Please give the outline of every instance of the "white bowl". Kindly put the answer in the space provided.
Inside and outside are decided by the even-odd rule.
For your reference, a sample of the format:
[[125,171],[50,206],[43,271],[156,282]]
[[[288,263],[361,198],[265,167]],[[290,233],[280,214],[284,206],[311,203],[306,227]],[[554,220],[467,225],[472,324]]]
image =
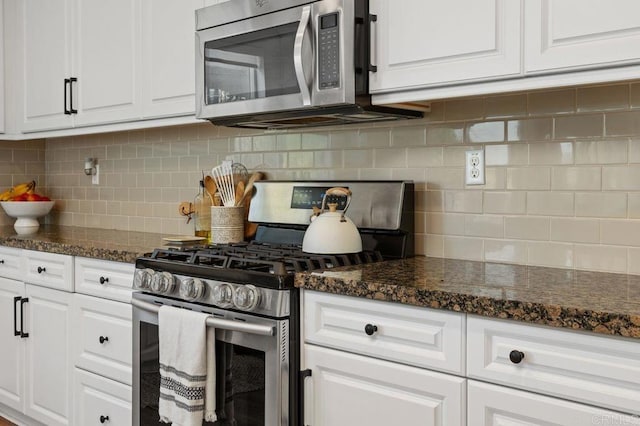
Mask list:
[[56,201],[5,201],[0,203],[0,204],[8,216],[17,218],[14,228],[19,235],[36,233],[39,228],[39,223],[37,218],[45,216],[50,212]]

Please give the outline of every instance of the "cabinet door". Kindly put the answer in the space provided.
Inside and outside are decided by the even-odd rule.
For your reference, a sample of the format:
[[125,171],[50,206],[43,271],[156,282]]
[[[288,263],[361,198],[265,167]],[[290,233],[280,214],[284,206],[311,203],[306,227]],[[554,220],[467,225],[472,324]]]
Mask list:
[[505,0],[448,1],[428,0],[403,0],[401,8],[394,0],[370,0],[371,13],[379,16],[372,29],[372,61],[378,68],[376,73],[370,73],[370,92],[375,93],[405,89],[409,89],[519,74],[520,70],[521,8],[519,1]]
[[355,425],[382,426],[394,425],[413,426],[435,425],[448,426],[464,425],[466,421],[465,411],[466,405],[465,393],[466,379],[385,361],[365,357],[306,344],[304,350],[305,368],[311,369],[312,375],[305,383],[305,425],[322,426],[351,426]]
[[0,278],[0,367],[0,403],[5,404],[18,411],[23,411],[24,397],[23,387],[24,377],[24,343],[20,336],[15,336],[14,321],[17,321],[16,328],[20,330],[20,303],[15,301],[16,297],[24,296],[24,283],[4,278]]
[[70,355],[70,335],[69,337],[71,293],[30,285],[26,285],[26,294],[28,302],[25,306],[26,325],[24,330],[30,334],[25,340],[26,350],[25,414],[49,426],[62,426],[69,425],[72,405],[71,390],[72,373]]
[[470,380],[468,384],[468,426],[532,426],[537,425],[544,426],[585,425],[640,425],[640,418],[632,416],[541,395]]
[[617,0],[613,8],[611,2],[606,0],[526,0],[525,5],[525,72],[554,71],[566,69],[605,66],[603,65],[637,63],[640,59],[640,51],[637,47],[640,43],[640,3],[636,0]]
[[75,15],[77,23],[74,34],[75,39],[73,76],[79,78],[74,87],[78,112],[74,119],[76,126],[131,120],[141,117],[141,88],[139,83],[142,77],[141,68],[140,0],[113,0],[108,2],[97,0],[75,0]]
[[23,38],[20,54],[23,71],[22,85],[23,89],[22,99],[24,103],[19,113],[22,121],[22,128],[24,132],[65,128],[71,127],[73,123],[72,116],[64,114],[65,107],[64,103],[65,81],[70,75],[71,22],[70,17],[71,0],[31,0],[19,3],[19,15],[22,29],[17,36]]
[[74,425],[98,425],[102,424],[114,426],[130,426],[132,422],[131,404],[132,398],[131,387],[75,368],[74,402]]
[[144,117],[156,117],[194,114],[195,109],[195,52],[194,43],[195,21],[195,10],[204,7],[204,0],[143,0],[143,21],[144,95]]

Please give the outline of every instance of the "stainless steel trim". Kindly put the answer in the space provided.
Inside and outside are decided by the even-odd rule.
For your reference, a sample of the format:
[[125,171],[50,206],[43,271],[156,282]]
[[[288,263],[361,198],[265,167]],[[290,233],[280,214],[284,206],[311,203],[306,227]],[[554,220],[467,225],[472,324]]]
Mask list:
[[294,187],[322,187],[329,188],[335,186],[348,187],[352,193],[351,203],[347,215],[359,228],[385,230],[397,230],[401,228],[402,212],[404,202],[405,182],[400,181],[372,182],[363,181],[357,182],[352,181],[306,182],[263,181],[254,183],[256,189],[251,205],[249,220],[253,222],[309,225],[312,210],[291,208],[291,201]]
[[302,96],[302,105],[307,106],[311,105],[311,95],[305,76],[303,58],[303,44],[306,32],[308,27],[311,14],[311,6],[307,5],[302,8],[302,11],[299,25],[296,34],[294,45],[294,66],[296,73],[297,80]]
[[[275,336],[275,331],[274,327],[254,324],[245,323],[229,320],[210,317],[206,321],[206,325],[220,329],[267,336]],[[134,307],[156,314],[160,311],[160,306],[155,305],[155,304],[134,299],[131,302]]]

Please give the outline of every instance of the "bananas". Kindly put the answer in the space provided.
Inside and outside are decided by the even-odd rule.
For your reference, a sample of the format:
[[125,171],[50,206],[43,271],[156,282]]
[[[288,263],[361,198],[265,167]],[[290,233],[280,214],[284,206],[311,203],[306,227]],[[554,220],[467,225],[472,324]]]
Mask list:
[[27,193],[32,193],[35,189],[36,185],[36,181],[32,179],[32,181],[19,184],[7,190],[0,194],[0,201],[6,201],[10,200],[14,197]]

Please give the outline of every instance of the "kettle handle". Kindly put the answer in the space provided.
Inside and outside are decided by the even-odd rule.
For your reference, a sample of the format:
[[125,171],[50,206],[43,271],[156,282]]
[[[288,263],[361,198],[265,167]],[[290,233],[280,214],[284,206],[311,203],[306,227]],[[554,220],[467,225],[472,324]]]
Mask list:
[[327,195],[334,195],[343,196],[347,197],[347,201],[345,207],[342,211],[341,216],[341,222],[346,221],[345,214],[350,204],[352,196],[352,192],[350,189],[343,187],[332,187],[327,190],[323,196],[322,205],[320,212],[321,213],[325,211],[326,199]]

